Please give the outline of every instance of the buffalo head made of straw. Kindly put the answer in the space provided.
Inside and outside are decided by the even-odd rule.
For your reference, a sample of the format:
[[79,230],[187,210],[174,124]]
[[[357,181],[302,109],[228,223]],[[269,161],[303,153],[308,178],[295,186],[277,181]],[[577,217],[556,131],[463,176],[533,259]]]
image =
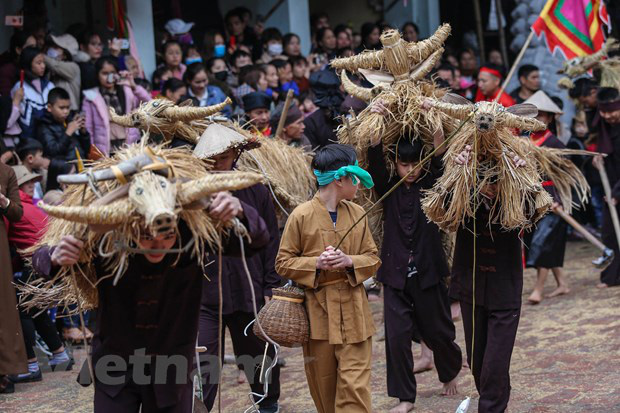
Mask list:
[[563,67],[557,73],[566,75],[558,80],[558,87],[565,89],[572,89],[574,86],[573,79],[585,75],[591,70],[599,71],[600,83],[601,87],[609,87],[620,88],[620,58],[616,56],[609,58],[609,53],[620,49],[620,44],[615,38],[608,38],[601,48],[596,52],[589,55],[576,57],[564,62]]
[[200,124],[201,120],[206,122],[206,118],[222,111],[226,106],[232,104],[229,97],[224,102],[215,105],[204,107],[194,107],[189,100],[177,105],[167,99],[156,99],[143,103],[131,113],[124,115],[117,115],[113,108],[109,108],[110,114],[110,121],[125,127],[135,127],[147,132],[161,133],[167,141],[176,136],[193,143],[197,142],[206,124]]
[[62,175],[58,177],[59,183],[71,185],[79,184],[83,185],[116,179],[124,183],[122,185],[104,195],[90,205],[70,206],[63,205],[55,206],[40,203],[40,207],[51,216],[66,220],[90,225],[113,226],[125,223],[132,217],[138,216],[142,217],[144,225],[153,236],[174,230],[177,224],[178,212],[183,209],[192,209],[204,198],[215,192],[236,190],[256,184],[263,180],[261,175],[253,173],[230,172],[226,173],[211,173],[193,180],[179,180],[174,177],[174,170],[163,158],[155,156],[151,153],[145,153],[121,162],[113,167],[92,172],[70,175]]

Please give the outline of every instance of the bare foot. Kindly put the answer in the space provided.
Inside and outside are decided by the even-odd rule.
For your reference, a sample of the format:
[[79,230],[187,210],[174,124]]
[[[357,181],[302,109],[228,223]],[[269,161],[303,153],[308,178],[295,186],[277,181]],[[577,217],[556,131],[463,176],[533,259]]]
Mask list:
[[414,374],[422,373],[433,369],[433,365],[432,358],[421,358],[417,361],[414,361]]
[[598,285],[597,283],[597,288],[601,289],[608,288],[609,286],[608,284],[604,283],[599,283]]
[[448,396],[452,396],[458,394],[457,384],[458,378],[458,376],[454,378],[454,379],[447,383],[444,383],[443,386],[442,390],[441,395]]
[[535,305],[539,304],[542,300],[543,299],[542,292],[535,289],[531,294],[529,298],[528,297],[528,302],[533,305]]
[[455,302],[450,305],[451,310],[451,317],[453,321],[459,321],[461,317],[461,313],[460,304],[457,302]]
[[570,293],[570,288],[566,285],[559,285],[554,291],[547,295],[545,296],[548,298],[552,298],[557,296],[564,295]]
[[469,364],[466,358],[464,358],[462,362],[462,367],[464,367],[468,369],[470,368]]
[[408,413],[413,410],[414,406],[414,404],[407,401],[402,401],[395,407],[390,410],[389,409],[389,413]]
[[247,382],[247,378],[244,371],[243,370],[239,370],[239,373],[237,379],[237,383],[239,384],[243,384]]

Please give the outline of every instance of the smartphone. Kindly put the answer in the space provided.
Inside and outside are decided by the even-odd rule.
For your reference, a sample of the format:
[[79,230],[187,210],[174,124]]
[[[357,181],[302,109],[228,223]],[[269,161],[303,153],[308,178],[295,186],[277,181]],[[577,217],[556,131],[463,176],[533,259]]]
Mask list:
[[107,77],[107,82],[110,83],[116,83],[120,78],[118,74],[114,73],[109,73]]

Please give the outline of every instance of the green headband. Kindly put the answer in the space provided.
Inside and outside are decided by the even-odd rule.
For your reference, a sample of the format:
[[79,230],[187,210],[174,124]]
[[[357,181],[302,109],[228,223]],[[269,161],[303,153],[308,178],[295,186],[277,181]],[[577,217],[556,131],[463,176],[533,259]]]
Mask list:
[[354,165],[350,165],[342,167],[337,170],[331,170],[323,172],[316,169],[313,171],[317,179],[319,186],[324,186],[329,184],[335,180],[340,179],[345,176],[351,176],[352,181],[356,186],[359,180],[367,188],[372,188],[374,185],[371,175],[365,170],[359,167],[357,160]]

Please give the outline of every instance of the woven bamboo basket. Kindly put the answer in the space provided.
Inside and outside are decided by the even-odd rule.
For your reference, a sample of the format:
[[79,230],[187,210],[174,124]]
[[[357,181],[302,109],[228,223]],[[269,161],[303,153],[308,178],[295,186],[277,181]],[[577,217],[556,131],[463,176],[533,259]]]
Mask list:
[[[258,320],[266,334],[275,342],[284,347],[298,347],[307,342],[309,338],[309,323],[307,314],[303,303],[305,294],[302,289],[292,286],[286,286],[274,289],[272,298],[260,311],[258,315]],[[253,331],[255,335],[265,341],[267,341],[260,331],[256,322],[253,327]]]

